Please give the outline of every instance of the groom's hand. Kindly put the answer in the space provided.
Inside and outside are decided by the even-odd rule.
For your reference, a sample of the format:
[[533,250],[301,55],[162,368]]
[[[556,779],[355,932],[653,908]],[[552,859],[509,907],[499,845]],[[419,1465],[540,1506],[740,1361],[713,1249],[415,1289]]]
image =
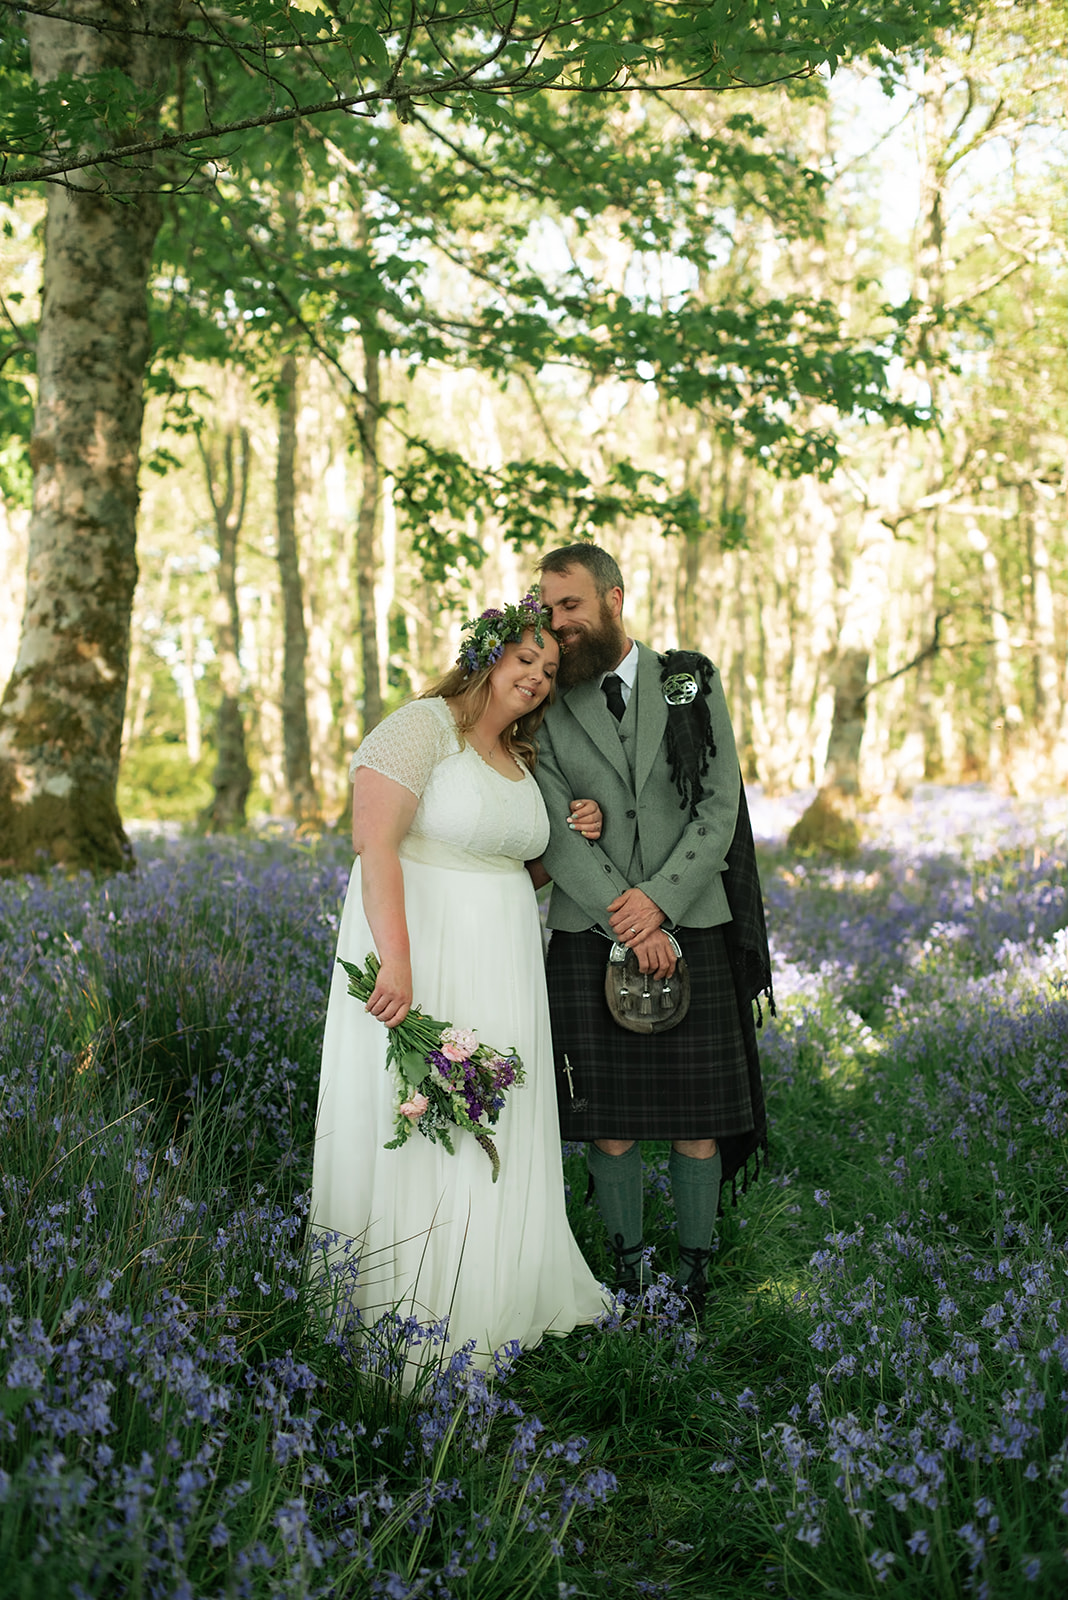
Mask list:
[[631,948],[636,948],[638,943],[660,929],[666,916],[642,889],[632,887],[611,902],[607,908],[610,924],[616,939]]
[[677,958],[668,936],[659,929],[642,940],[631,943],[631,947],[638,961],[640,971],[644,974],[650,974],[659,979],[666,979],[674,974]]

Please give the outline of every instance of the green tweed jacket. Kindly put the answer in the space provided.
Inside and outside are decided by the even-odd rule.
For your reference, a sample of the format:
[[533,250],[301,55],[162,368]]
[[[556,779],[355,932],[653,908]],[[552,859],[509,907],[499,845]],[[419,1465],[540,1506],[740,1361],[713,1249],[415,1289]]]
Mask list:
[[[660,664],[655,653],[639,643],[633,774],[617,725],[596,679],[569,689],[550,707],[539,734],[539,756],[535,773],[549,812],[551,834],[543,861],[553,880],[548,919],[550,927],[578,933],[597,924],[610,933],[606,908],[625,888],[637,841],[644,873],[638,884],[675,925],[706,928],[732,920],[722,880],[738,814],[740,774],[733,733],[718,672],[707,697],[717,754],[709,762],[695,818],[691,820],[670,777],[665,750],[667,707],[662,694]],[[605,817],[601,839],[593,846],[566,826],[569,800],[586,797],[597,800]]]

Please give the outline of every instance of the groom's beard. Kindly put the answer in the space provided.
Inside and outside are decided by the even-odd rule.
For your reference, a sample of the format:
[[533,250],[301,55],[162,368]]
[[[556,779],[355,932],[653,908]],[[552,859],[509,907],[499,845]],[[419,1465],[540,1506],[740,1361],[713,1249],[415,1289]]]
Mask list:
[[577,630],[571,638],[560,639],[563,647],[557,680],[558,688],[564,691],[614,669],[626,653],[627,637],[618,619],[613,616],[606,602],[602,601],[600,623],[596,628],[587,626]]

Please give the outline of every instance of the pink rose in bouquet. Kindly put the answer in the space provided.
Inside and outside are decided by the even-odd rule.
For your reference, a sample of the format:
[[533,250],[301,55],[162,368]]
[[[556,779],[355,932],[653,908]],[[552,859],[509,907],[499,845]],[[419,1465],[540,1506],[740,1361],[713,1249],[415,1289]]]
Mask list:
[[474,1030],[451,1027],[444,1030],[441,1037],[440,1052],[452,1061],[457,1062],[471,1059],[479,1047],[479,1038]]

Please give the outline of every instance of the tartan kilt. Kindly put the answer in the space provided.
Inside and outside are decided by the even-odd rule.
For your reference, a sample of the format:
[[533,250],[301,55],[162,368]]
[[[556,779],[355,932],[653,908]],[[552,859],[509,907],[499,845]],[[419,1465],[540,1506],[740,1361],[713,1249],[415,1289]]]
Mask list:
[[553,930],[547,957],[547,976],[561,1132],[565,1140],[624,1139],[716,1139],[723,1156],[724,1180],[729,1180],[758,1148],[766,1146],[766,1119],[751,1001],[739,999],[723,927],[673,930],[689,967],[692,1003],[680,1025],[659,1035],[635,1034],[612,1021],[604,994],[604,977],[610,944],[594,929],[579,933]]

